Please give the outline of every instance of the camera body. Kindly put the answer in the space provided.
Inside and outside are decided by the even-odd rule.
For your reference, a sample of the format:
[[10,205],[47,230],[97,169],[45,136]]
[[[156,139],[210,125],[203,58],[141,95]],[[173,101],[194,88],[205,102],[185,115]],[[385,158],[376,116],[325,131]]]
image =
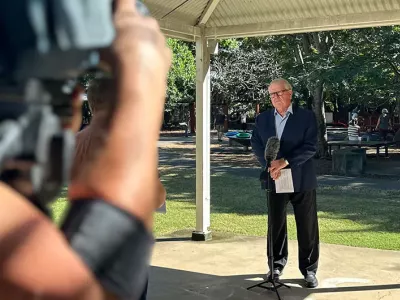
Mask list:
[[32,78],[45,79],[62,79],[76,77],[82,69],[94,66],[98,63],[97,49],[109,46],[112,42],[115,34],[112,22],[112,0],[17,0],[12,2],[6,1],[0,1],[0,36],[2,43],[0,54],[1,71],[0,78],[10,81],[19,82]]
[[[110,46],[115,36],[113,20],[114,1],[110,0],[16,0],[12,1],[0,1],[0,38],[1,42],[0,53],[0,180],[7,183],[19,176],[17,171],[5,170],[4,165],[9,159],[34,162],[30,176],[34,192],[30,200],[42,210],[59,194],[60,190],[69,180],[69,170],[74,154],[74,134],[68,129],[64,128],[65,121],[72,117],[71,96],[74,90],[77,78],[86,70],[96,68],[100,60],[99,50]],[[146,8],[141,2],[135,1],[140,14],[149,14]]]

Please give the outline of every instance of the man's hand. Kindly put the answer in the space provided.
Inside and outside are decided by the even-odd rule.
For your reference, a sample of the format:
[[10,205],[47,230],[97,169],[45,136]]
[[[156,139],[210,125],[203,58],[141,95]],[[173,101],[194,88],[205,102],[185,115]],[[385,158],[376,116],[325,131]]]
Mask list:
[[281,175],[281,171],[279,170],[275,170],[277,171],[271,172],[271,177],[273,180],[277,180],[280,176]]
[[269,171],[273,180],[277,180],[280,177],[281,173],[280,171],[288,165],[287,161],[283,159],[278,159],[280,160],[275,160],[271,162],[271,166],[269,169]]

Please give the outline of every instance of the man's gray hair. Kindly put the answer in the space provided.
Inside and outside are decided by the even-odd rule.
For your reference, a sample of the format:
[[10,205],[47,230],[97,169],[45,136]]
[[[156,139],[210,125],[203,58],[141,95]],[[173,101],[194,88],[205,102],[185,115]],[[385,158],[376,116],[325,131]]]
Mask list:
[[271,81],[270,85],[276,83],[283,83],[285,88],[285,89],[290,90],[292,90],[292,86],[286,79],[282,78],[278,78]]

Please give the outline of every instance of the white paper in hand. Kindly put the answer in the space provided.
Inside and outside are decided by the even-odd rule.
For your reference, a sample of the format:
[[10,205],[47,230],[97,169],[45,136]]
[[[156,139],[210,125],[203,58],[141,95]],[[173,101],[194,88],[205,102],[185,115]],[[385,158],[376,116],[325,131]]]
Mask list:
[[275,181],[276,193],[293,193],[294,191],[293,181],[291,169],[283,169],[282,168],[280,177],[276,180]]

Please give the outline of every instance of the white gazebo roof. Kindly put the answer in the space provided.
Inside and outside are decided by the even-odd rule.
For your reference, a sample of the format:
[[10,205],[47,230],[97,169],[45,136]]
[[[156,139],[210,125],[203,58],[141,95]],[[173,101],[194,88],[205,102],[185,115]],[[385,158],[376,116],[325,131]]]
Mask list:
[[162,29],[167,36],[192,41],[203,34],[208,39],[220,39],[234,37],[255,36],[285,34],[305,32],[392,25],[400,23],[400,0],[395,0],[143,0],[151,13],[159,22]]

